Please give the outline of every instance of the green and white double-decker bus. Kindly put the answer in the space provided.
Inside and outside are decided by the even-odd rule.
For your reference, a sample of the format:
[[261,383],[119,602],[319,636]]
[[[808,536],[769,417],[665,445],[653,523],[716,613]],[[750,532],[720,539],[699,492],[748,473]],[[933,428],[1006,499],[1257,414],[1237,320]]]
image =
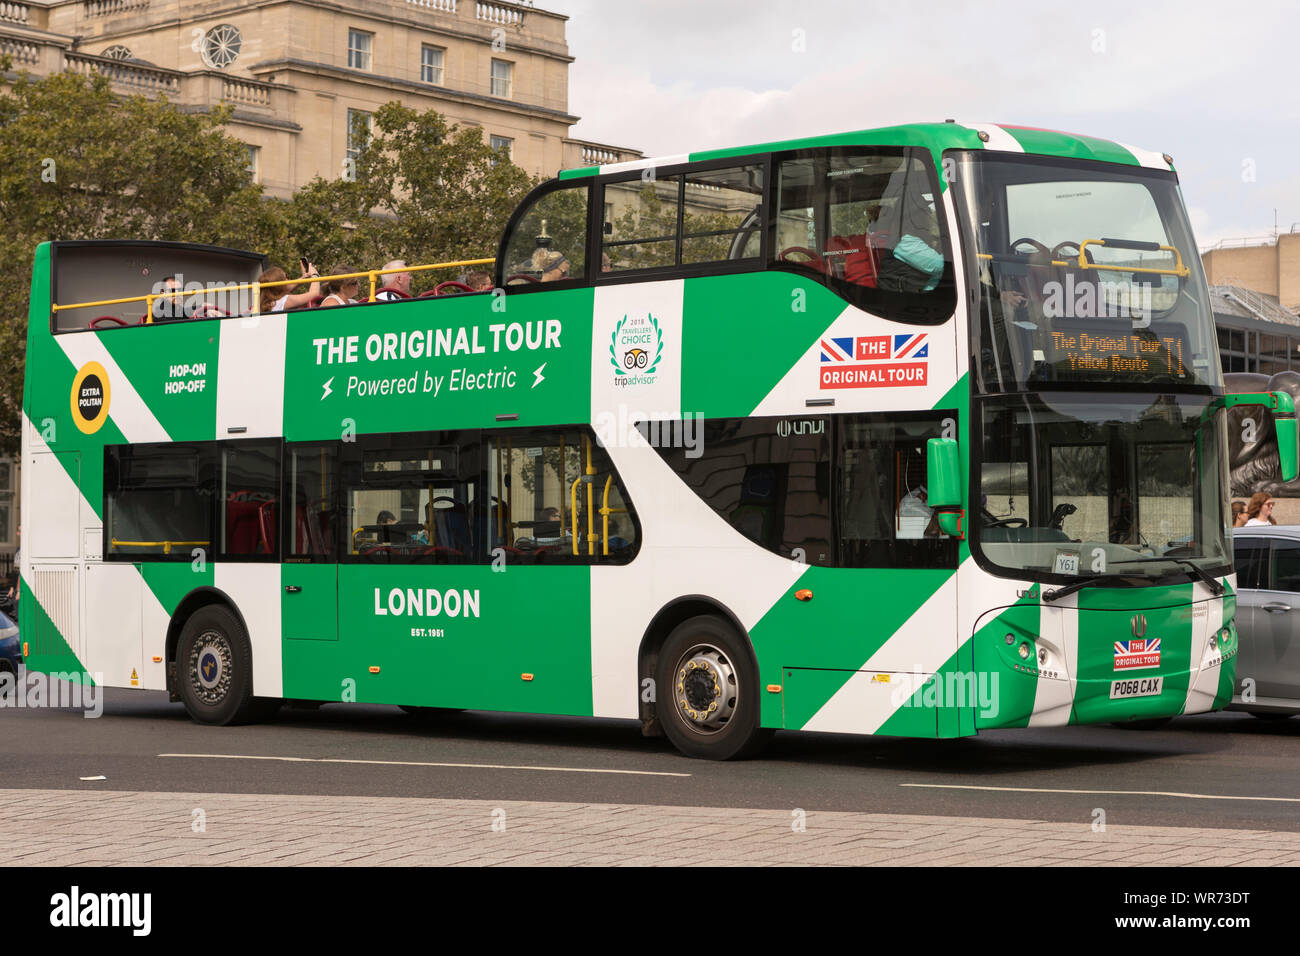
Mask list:
[[[1236,648],[1223,410],[1228,402],[1267,405],[1287,474],[1295,472],[1294,411],[1286,395],[1224,396],[1207,291],[1170,158],[1108,141],[1036,129],[950,122],[890,128],[567,171],[531,192],[511,219],[498,249],[493,291],[256,314],[261,255],[208,247],[142,242],[51,242],[38,248],[32,285],[23,425],[21,624],[30,669],[81,673],[108,686],[168,690],[201,723],[249,721],[287,699],[632,718],[695,757],[750,754],[776,729],[951,738],[991,728],[1148,720],[1215,709],[1231,699]],[[183,306],[158,310],[161,276],[180,274]]]

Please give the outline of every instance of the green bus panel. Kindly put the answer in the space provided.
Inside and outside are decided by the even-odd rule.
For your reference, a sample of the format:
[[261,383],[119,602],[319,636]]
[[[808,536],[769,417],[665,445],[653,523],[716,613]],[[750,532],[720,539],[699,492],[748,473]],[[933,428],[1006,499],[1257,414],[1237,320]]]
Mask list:
[[[282,639],[285,697],[333,701],[353,699],[364,702],[571,715],[592,715],[592,674],[590,633],[590,570],[586,567],[508,567],[504,572],[485,566],[340,565],[338,640]],[[285,594],[282,607],[288,616],[294,595]],[[283,571],[287,581],[293,569]]]

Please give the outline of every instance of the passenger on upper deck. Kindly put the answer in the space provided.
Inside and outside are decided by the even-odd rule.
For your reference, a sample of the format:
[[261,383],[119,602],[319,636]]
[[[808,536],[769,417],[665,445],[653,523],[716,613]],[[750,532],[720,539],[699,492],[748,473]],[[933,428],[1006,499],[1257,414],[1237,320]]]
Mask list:
[[[295,294],[288,292],[293,286],[279,285],[261,289],[259,305],[259,313],[278,312],[307,306],[320,292],[320,282],[316,281],[311,283],[307,292]],[[278,267],[272,267],[261,274],[258,279],[259,283],[281,282],[289,278],[284,270]],[[319,279],[319,274],[314,265],[307,261],[301,279]]]
[[[186,308],[181,293],[154,300],[153,315],[154,322],[162,322],[179,320],[192,317],[194,313],[193,306]],[[180,275],[167,276],[162,282],[160,289],[155,287],[155,292],[168,293],[180,293],[183,288],[183,281]]]
[[570,277],[570,264],[568,258],[558,251],[539,249],[533,257],[533,261],[538,271],[542,282],[549,282]]
[[[386,275],[381,277],[380,287],[375,294],[376,301],[396,301],[401,299],[410,298],[410,290],[412,279],[411,272],[400,272]],[[381,271],[385,271],[393,269],[403,269],[407,266],[404,260],[397,259],[388,261],[384,264]]]
[[489,273],[484,271],[471,271],[465,275],[465,283],[471,287],[474,291],[489,291],[493,288],[492,279]]
[[[328,279],[324,284],[326,295],[319,305],[320,308],[354,304],[358,301],[355,297],[360,287],[360,280],[355,277],[344,279]],[[338,264],[329,269],[329,275],[346,275],[356,271],[348,265]]]

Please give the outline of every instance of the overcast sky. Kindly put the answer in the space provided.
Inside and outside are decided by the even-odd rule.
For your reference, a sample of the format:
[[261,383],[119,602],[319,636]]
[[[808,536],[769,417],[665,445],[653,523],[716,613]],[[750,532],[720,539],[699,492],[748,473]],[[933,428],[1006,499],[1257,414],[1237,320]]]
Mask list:
[[570,111],[582,117],[574,136],[662,155],[908,122],[954,119],[1047,127],[1118,140],[1173,155],[1201,247],[1223,238],[1272,234],[1275,208],[1281,232],[1300,220],[1300,7],[1285,2],[1183,3],[1116,2],[1048,3],[840,0],[540,0],[537,5],[569,15]]

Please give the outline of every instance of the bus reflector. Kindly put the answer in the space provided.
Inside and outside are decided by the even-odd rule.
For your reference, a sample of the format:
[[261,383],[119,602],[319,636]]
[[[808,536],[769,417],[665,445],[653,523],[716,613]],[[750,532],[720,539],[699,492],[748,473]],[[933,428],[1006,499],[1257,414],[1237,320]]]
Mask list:
[[153,662],[156,663],[162,662],[162,657],[160,656],[153,656],[152,659]]
[[782,689],[782,685],[778,684],[769,684],[766,688],[768,692],[773,693],[781,693]]
[[379,666],[369,666],[369,672],[373,674],[378,674],[381,670]]
[[808,601],[812,599],[814,593],[809,589],[799,589],[795,594],[796,599],[802,601]]
[[28,642],[23,641],[23,654],[24,658],[29,657],[29,646]]
[[523,673],[520,678],[524,681],[531,681],[534,679],[534,675],[531,673]]

